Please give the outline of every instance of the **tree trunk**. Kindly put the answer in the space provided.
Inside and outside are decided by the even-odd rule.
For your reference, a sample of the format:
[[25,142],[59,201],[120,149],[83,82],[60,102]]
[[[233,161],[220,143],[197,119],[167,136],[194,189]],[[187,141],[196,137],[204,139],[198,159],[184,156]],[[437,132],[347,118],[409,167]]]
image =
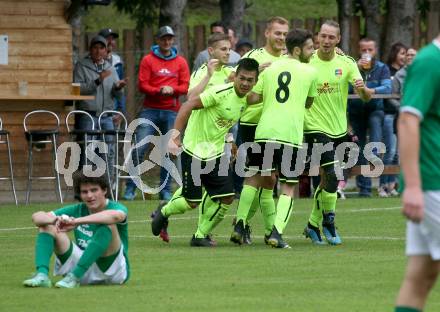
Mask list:
[[416,11],[416,3],[412,0],[388,0],[387,13],[386,30],[387,30],[382,51],[383,55],[382,59],[386,61],[391,45],[397,42],[400,42],[408,46],[412,46],[413,38],[414,22]]
[[345,53],[349,53],[350,43],[350,19],[353,14],[353,5],[352,0],[337,0],[338,8],[338,14],[341,33],[341,38],[340,47]]
[[179,52],[184,45],[183,41],[185,36],[183,35],[185,30],[184,15],[183,15],[187,0],[162,0],[160,4],[159,27],[167,25],[173,28],[176,36],[175,40],[175,44]]
[[220,0],[219,4],[221,11],[221,19],[229,29],[230,28],[234,30],[237,37],[241,39],[243,32],[243,18],[246,4],[246,0]]
[[365,36],[372,39],[376,42],[378,54],[377,56],[380,57],[381,36],[382,32],[381,25],[381,19],[380,4],[381,0],[361,0],[361,5],[362,9],[365,19]]
[[85,10],[80,0],[74,0],[72,1],[66,2],[65,7],[65,17],[67,21],[71,25],[72,29],[72,60],[73,64],[76,64],[78,60],[82,57],[81,53],[82,53],[89,48],[82,42],[83,36],[81,36],[82,30],[82,18],[85,14]]

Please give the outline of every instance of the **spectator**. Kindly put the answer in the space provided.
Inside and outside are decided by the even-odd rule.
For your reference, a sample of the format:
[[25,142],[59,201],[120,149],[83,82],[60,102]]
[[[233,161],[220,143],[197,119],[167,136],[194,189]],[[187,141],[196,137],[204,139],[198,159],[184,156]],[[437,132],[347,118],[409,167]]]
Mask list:
[[[361,164],[366,164],[366,160],[363,156],[363,149],[367,142],[367,131],[369,134],[369,142],[382,142],[382,126],[384,115],[382,99],[372,99],[365,103],[360,100],[350,100],[348,109],[350,122],[355,136],[357,136],[361,152],[359,160]],[[369,38],[362,38],[359,43],[359,51],[362,56],[357,63],[361,74],[367,86],[372,92],[372,94],[391,94],[391,83],[389,69],[385,64],[376,59],[377,49],[375,41]],[[359,191],[359,195],[367,197],[371,196],[371,178],[357,175],[356,180]],[[376,149],[375,153],[379,153]]]
[[249,40],[245,38],[241,38],[237,43],[235,47],[235,50],[240,56],[241,57],[248,52],[253,49],[253,43]]
[[391,46],[387,64],[390,70],[390,76],[393,77],[397,71],[405,65],[407,47],[403,44],[399,42],[395,43]]
[[[397,118],[396,114],[385,114],[384,127],[384,142],[387,147],[387,150],[384,156],[383,161],[385,165],[390,165],[394,163],[397,150],[397,141],[395,127]],[[407,50],[406,61],[406,65],[397,71],[392,82],[392,93],[403,96],[403,84],[406,77],[408,67],[411,63],[417,52],[414,48],[410,48]],[[386,192],[388,196],[397,196],[396,184],[397,178],[395,175],[382,175],[380,178],[380,189]],[[396,99],[387,100],[389,106],[394,108],[397,113],[400,108],[400,100]]]
[[[209,60],[209,56],[208,49],[205,49],[199,53],[194,62],[193,71],[196,71],[198,68]],[[218,21],[211,24],[210,27],[211,34],[216,33],[220,33],[224,34],[229,35],[226,28],[223,23],[222,23]],[[231,50],[228,65],[231,66],[235,66],[236,64],[240,59],[240,55],[236,52],[233,50]],[[231,45],[232,46],[234,46],[236,42],[231,42]],[[230,36],[230,42],[231,38]]]
[[[119,36],[117,32],[116,32],[110,28],[106,28],[99,31],[99,35],[103,37],[107,40],[107,55],[106,60],[115,68],[118,75],[119,79],[124,79],[124,69],[123,62],[120,56],[113,51],[116,47],[116,40]],[[126,109],[125,96],[120,99],[122,100],[115,99],[115,109],[124,113],[126,113]]]
[[[159,30],[156,36],[157,44],[152,47],[150,53],[142,59],[139,70],[139,78],[138,83],[139,91],[145,95],[143,104],[144,108],[139,114],[138,118],[144,118],[156,125],[162,134],[166,134],[169,130],[173,128],[175,118],[180,107],[179,96],[187,94],[190,76],[188,64],[184,58],[177,54],[177,50],[173,46],[175,34],[172,28],[168,26],[163,26]],[[160,173],[160,184],[165,186],[159,193],[160,200],[167,201],[171,198],[171,179],[167,170],[162,167]],[[137,130],[137,138],[139,142],[148,136],[155,135],[156,131],[154,127],[146,124],[141,124]],[[135,196],[135,192],[136,186],[133,180],[129,179],[126,184],[125,193],[123,197],[126,200],[133,200]],[[144,158],[148,145],[145,144],[138,149],[140,161]]]
[[[74,70],[74,82],[80,83],[80,89],[81,95],[93,95],[95,99],[78,101],[76,108],[87,112],[93,116],[96,126],[98,123],[98,118],[101,113],[106,110],[113,110],[115,97],[120,99],[123,95],[123,89],[126,84],[126,80],[120,80],[115,69],[104,57],[106,54],[107,42],[105,38],[101,36],[95,36],[91,41],[88,55],[77,63]],[[89,118],[82,114],[75,114],[75,129],[84,130],[93,129]],[[114,129],[113,121],[111,117],[106,116],[101,119],[101,125],[103,129],[110,130]],[[113,176],[113,167],[114,159],[110,153],[108,158],[109,164],[110,176]],[[114,140],[111,136],[106,136],[106,143],[111,145]],[[81,153],[80,166],[84,165],[84,153]],[[83,138],[78,138],[79,141],[83,141]]]
[[314,36],[313,37],[314,49],[317,50],[318,50],[320,45],[319,42],[319,32],[315,32]]
[[231,44],[231,49],[235,51],[236,49],[236,45],[239,40],[234,30],[230,28],[228,28],[228,34],[229,40]]

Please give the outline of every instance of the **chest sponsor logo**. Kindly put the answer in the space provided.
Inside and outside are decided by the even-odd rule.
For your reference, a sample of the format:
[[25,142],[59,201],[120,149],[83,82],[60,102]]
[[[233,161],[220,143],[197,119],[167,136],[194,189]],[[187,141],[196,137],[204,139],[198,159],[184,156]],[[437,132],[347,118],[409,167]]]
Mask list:
[[228,129],[232,127],[235,123],[235,121],[234,120],[224,119],[220,119],[222,118],[216,120],[216,122],[217,126],[221,128],[228,128]]
[[93,231],[88,230],[86,229],[82,226],[78,226],[77,229],[80,232],[86,236],[91,237],[93,236]]
[[335,76],[337,77],[341,77],[342,75],[342,69],[338,68],[340,69],[335,69]]
[[330,86],[328,82],[326,82],[321,85],[321,86],[317,88],[318,95],[325,94],[330,94],[334,92],[334,88]]

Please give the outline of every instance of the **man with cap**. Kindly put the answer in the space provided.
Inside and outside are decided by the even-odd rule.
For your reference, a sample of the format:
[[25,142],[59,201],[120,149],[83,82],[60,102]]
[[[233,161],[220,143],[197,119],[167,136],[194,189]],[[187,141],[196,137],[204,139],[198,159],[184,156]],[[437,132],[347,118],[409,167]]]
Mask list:
[[236,43],[235,50],[240,56],[241,57],[248,52],[253,49],[253,44],[249,39],[243,38]]
[[[145,95],[142,111],[139,113],[138,118],[143,118],[149,121],[148,123],[141,123],[137,129],[137,139],[141,146],[138,149],[139,160],[141,163],[148,148],[148,144],[142,144],[143,139],[156,134],[158,129],[160,135],[164,135],[173,127],[175,119],[180,107],[179,97],[186,94],[188,90],[190,75],[189,67],[185,58],[177,54],[177,50],[173,45],[175,36],[173,29],[169,26],[162,26],[156,35],[157,45],[152,46],[149,54],[144,56],[139,67],[138,84],[139,91]],[[159,198],[162,202],[162,204],[170,199],[172,194],[171,187],[171,177],[168,171],[162,167],[160,174],[160,189]],[[133,200],[135,196],[136,185],[134,181],[130,179],[127,182],[125,192],[123,198],[126,200]],[[162,146],[166,147],[166,141]]]
[[[120,36],[117,32],[110,28],[103,28],[98,34],[106,39],[107,43],[107,53],[106,60],[115,68],[120,80],[124,78],[124,73],[123,62],[120,56],[114,52],[116,45],[116,39]],[[124,113],[126,112],[125,96],[121,100],[115,99],[115,109]]]
[[[74,82],[80,83],[80,95],[92,95],[95,99],[76,101],[76,109],[83,110],[89,113],[94,119],[96,126],[98,123],[98,118],[101,113],[106,110],[113,110],[115,97],[119,99],[123,96],[123,89],[126,84],[126,80],[120,80],[114,67],[105,59],[107,46],[107,42],[105,38],[99,35],[92,38],[89,49],[89,54],[77,63],[74,69]],[[75,114],[75,129],[82,130],[87,130],[92,129],[91,121],[86,115],[80,114]],[[110,130],[114,129],[113,120],[109,117],[105,117],[101,119],[101,126],[103,129]],[[111,175],[113,171],[113,160],[109,156],[110,170],[109,174]],[[82,152],[80,162],[80,168],[84,163],[84,156]],[[114,140],[107,136],[108,143]],[[78,138],[79,142],[84,139]]]

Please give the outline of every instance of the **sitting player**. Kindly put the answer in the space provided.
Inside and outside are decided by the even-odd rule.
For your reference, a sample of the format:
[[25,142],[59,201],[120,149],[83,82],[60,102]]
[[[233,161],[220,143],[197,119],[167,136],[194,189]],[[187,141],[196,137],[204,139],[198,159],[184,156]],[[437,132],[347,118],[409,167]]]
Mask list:
[[[54,285],[59,288],[72,288],[77,287],[81,284],[123,284],[129,279],[127,208],[119,203],[107,199],[109,187],[105,176],[97,177],[88,177],[82,172],[77,172],[74,179],[74,188],[76,193],[80,194],[82,203],[70,205],[50,212],[39,211],[32,215],[32,220],[39,230],[36,241],[35,256],[36,273],[33,277],[24,281],[24,286],[31,287],[51,287],[52,283],[48,276],[50,259],[54,252],[56,256],[54,274],[65,277]],[[66,233],[74,230],[75,242],[71,241]]]

